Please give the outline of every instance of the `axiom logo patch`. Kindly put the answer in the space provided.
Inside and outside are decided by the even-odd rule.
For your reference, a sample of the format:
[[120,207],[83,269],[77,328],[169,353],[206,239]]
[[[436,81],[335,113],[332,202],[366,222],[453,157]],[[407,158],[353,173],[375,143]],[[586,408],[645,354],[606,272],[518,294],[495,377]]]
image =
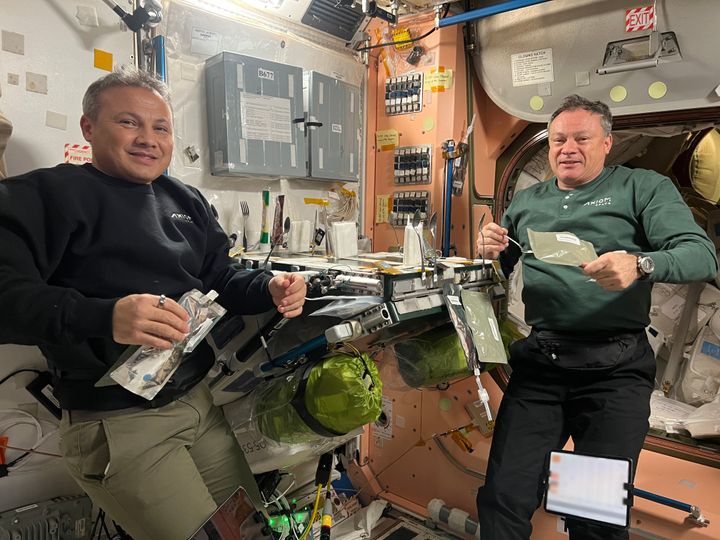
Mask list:
[[187,222],[192,223],[193,221],[192,217],[188,215],[183,213],[178,213],[176,212],[171,214],[171,219],[174,219]]
[[612,204],[612,198],[610,197],[606,197],[592,201],[587,202],[582,206],[589,206],[594,207],[607,206]]

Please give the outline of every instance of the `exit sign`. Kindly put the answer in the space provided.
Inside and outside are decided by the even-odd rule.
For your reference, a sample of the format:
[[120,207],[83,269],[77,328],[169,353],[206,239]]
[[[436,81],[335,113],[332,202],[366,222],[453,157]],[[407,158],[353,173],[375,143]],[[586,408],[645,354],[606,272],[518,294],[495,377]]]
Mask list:
[[656,16],[655,7],[652,5],[626,10],[625,21],[625,32],[631,32],[647,30],[654,30],[656,25]]

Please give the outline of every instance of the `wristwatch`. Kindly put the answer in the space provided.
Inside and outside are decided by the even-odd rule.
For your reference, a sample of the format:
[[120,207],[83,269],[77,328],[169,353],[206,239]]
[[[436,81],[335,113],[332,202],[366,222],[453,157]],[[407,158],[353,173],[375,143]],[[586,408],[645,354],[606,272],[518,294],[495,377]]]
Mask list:
[[651,275],[655,268],[654,260],[651,257],[641,254],[637,256],[637,269],[640,276],[639,279],[644,280],[648,278]]

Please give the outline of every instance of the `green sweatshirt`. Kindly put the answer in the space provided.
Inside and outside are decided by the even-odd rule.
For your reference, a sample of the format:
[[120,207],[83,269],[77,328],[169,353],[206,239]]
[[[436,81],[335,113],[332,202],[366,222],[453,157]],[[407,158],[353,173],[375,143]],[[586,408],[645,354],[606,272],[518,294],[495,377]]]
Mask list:
[[[652,171],[616,166],[605,168],[596,179],[573,190],[566,191],[558,189],[555,178],[516,193],[502,220],[502,226],[526,249],[530,249],[527,229],[546,232],[568,231],[593,244],[598,255],[617,250],[648,255],[655,261],[655,269],[648,280],[636,281],[623,291],[607,292],[588,278],[579,267],[562,266],[539,261],[530,254],[522,255],[525,311],[526,323],[538,328],[574,332],[642,329],[649,324],[650,295],[652,282],[681,283],[712,280],[719,271],[715,247],[704,232],[695,222],[690,211],[670,179]],[[512,244],[499,257],[506,274],[518,260],[519,250]]]

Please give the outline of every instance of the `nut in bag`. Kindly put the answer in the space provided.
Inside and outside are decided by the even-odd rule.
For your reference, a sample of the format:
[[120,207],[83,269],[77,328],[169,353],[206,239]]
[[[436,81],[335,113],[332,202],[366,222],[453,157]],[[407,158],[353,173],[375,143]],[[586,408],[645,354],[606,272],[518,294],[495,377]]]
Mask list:
[[[225,313],[225,309],[214,301],[217,296],[215,291],[204,294],[195,288],[182,296],[178,302],[189,314],[188,326],[190,330],[183,341],[174,344],[173,348],[164,350],[148,346],[128,348],[129,356],[124,354],[108,373],[108,377],[128,390],[149,400],[153,399],[164,386],[179,366],[184,356],[192,352],[200,342]],[[105,377],[95,385],[102,386]]]

